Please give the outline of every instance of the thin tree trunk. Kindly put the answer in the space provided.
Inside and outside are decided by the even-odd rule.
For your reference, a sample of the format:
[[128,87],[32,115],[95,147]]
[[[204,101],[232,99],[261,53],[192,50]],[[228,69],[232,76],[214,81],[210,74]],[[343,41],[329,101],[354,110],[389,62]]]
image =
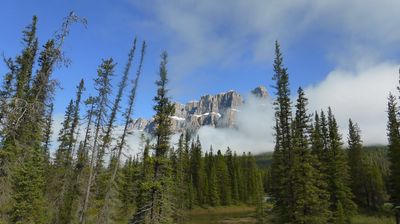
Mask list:
[[99,134],[101,127],[101,117],[100,117],[103,112],[102,108],[99,112],[96,124],[96,129],[94,139],[94,143],[92,149],[92,153],[91,157],[90,166],[89,177],[86,189],[85,197],[83,206],[81,214],[79,221],[80,224],[84,224],[85,222],[86,211],[87,211],[89,200],[91,186],[95,178],[96,173],[94,169],[95,158],[97,157],[97,151],[96,149],[98,144],[98,140]]

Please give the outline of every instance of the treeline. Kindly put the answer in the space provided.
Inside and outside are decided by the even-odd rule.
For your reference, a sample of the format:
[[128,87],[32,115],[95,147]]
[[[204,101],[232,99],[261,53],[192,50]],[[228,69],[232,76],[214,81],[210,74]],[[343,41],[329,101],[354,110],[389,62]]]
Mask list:
[[179,141],[177,150],[172,153],[172,159],[173,175],[177,185],[178,193],[183,195],[181,204],[181,208],[192,208],[196,205],[201,206],[207,205],[211,206],[240,204],[243,203],[255,205],[261,201],[263,197],[263,191],[261,173],[258,169],[254,157],[249,153],[244,153],[238,157],[229,147],[224,154],[219,150],[214,154],[212,147],[209,151],[205,153],[204,157],[199,139],[195,142],[189,143],[189,136],[181,134]]
[[389,97],[388,111],[389,117],[388,129],[389,143],[388,158],[383,151],[364,153],[359,126],[349,119],[348,148],[343,147],[343,141],[334,115],[331,108],[326,111],[316,111],[312,114],[307,111],[308,100],[303,90],[299,88],[296,102],[292,102],[290,97],[289,78],[287,70],[284,66],[279,44],[276,41],[273,80],[275,81],[276,97],[274,102],[275,110],[275,146],[272,165],[264,174],[264,185],[266,189],[274,198],[274,217],[276,223],[333,223],[342,224],[351,222],[351,217],[359,212],[382,211],[385,202],[391,202],[390,207],[395,212],[397,221],[399,218],[399,196],[400,184],[398,162],[400,158],[400,153],[398,117],[398,107],[393,96]]
[[[261,174],[251,154],[237,155],[229,149],[223,154],[219,149],[215,154],[212,149],[203,153],[199,138],[194,141],[190,135],[182,135],[176,147],[171,142],[171,117],[176,110],[168,95],[167,82],[167,52],[162,53],[161,58],[154,110],[155,133],[150,139],[142,138],[140,156],[132,157],[129,151],[128,139],[131,134],[130,127],[146,49],[145,41],[139,46],[135,37],[128,55],[128,59],[117,86],[112,86],[112,81],[116,76],[116,64],[112,58],[102,60],[97,69],[97,74],[94,80],[93,91],[87,92],[84,80],[79,82],[75,95],[66,107],[57,142],[51,142],[54,124],[53,115],[53,99],[57,82],[51,78],[57,65],[66,61],[63,55],[62,46],[69,32],[69,28],[72,23],[85,21],[71,13],[65,20],[59,33],[41,48],[36,34],[37,18],[33,16],[33,21],[23,32],[23,50],[18,56],[5,60],[8,70],[4,77],[0,93],[0,223],[51,223],[59,224],[80,223],[185,223],[184,210],[199,206],[211,206],[241,204],[259,205],[263,198],[263,192]],[[134,74],[131,78],[133,65],[137,65]]]

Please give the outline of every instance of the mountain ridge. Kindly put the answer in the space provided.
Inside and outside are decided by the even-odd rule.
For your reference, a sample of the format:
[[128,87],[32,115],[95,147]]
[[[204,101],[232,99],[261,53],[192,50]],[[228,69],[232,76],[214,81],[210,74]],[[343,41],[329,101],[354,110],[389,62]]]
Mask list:
[[[192,100],[184,104],[176,102],[174,102],[175,108],[175,114],[171,116],[173,133],[180,133],[188,130],[191,133],[195,133],[201,126],[210,126],[216,128],[236,128],[236,117],[238,112],[240,112],[240,108],[245,104],[245,99],[237,92],[233,90],[228,90],[230,91],[219,93],[214,95],[208,94],[201,96],[199,100]],[[144,131],[151,134],[154,133],[155,126],[152,119],[139,118],[134,120],[133,120],[130,128],[134,130]],[[269,94],[264,86],[258,86],[250,92],[254,97],[265,98],[269,97]]]

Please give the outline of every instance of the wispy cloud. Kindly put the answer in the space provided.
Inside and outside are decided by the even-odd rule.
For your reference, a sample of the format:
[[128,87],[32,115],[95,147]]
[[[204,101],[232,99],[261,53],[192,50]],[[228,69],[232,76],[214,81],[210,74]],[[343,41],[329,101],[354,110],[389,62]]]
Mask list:
[[387,99],[389,92],[397,93],[396,87],[398,82],[398,70],[400,65],[383,63],[369,68],[351,72],[343,70],[335,70],[329,73],[326,79],[317,85],[307,87],[305,91],[309,99],[311,112],[322,109],[326,110],[328,106],[331,106],[339,124],[342,133],[345,141],[347,137],[348,119],[350,118],[355,122],[359,123],[365,144],[387,144],[386,129],[387,117],[386,113],[387,107]]
[[202,1],[162,1],[154,0],[145,4],[134,1],[134,6],[151,15],[144,23],[148,26],[152,24],[153,32],[165,39],[165,43],[173,52],[172,58],[174,74],[181,77],[190,74],[194,70],[210,64],[225,65],[250,60],[263,63],[273,57],[273,42],[277,39],[283,42],[285,48],[289,48],[294,44],[301,44],[305,38],[311,38],[324,43],[326,49],[325,56],[330,58],[340,65],[347,65],[356,62],[360,57],[378,60],[399,49],[400,33],[398,26],[400,22],[400,15],[397,10],[400,6],[400,2],[389,0],[378,1],[370,0],[347,1],[343,0],[333,1],[304,0],[294,1],[273,1],[255,0],[243,1],[239,0],[219,1],[208,0]]

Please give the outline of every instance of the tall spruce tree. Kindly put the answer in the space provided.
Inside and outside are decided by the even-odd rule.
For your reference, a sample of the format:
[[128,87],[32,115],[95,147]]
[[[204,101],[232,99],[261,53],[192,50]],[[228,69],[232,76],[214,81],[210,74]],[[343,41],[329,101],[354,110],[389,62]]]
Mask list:
[[388,117],[387,132],[389,144],[388,147],[388,155],[390,163],[389,190],[390,196],[390,200],[393,204],[395,212],[396,222],[397,224],[400,223],[400,162],[399,164],[400,158],[400,134],[399,127],[400,127],[398,119],[399,110],[394,96],[391,93],[388,98]]
[[43,146],[46,156],[46,161],[48,165],[50,162],[50,153],[51,139],[53,132],[52,127],[53,129],[53,117],[52,119],[54,109],[54,105],[55,104],[51,103],[48,108],[46,112],[45,123],[43,141]]
[[208,182],[207,186],[208,190],[207,195],[207,203],[212,206],[216,206],[220,204],[220,199],[218,187],[215,163],[215,159],[213,154],[213,150],[212,146],[210,146],[210,150],[207,154],[206,152],[205,161],[205,168]]
[[350,173],[351,187],[354,197],[355,202],[360,206],[365,207],[367,206],[366,200],[366,194],[364,184],[365,186],[366,168],[363,162],[364,155],[363,154],[362,142],[360,134],[360,130],[357,124],[353,123],[353,122],[350,118],[349,121],[348,146],[348,157],[350,169]]
[[108,109],[110,106],[109,100],[109,96],[111,91],[111,78],[114,74],[114,69],[115,65],[112,59],[103,60],[97,71],[97,77],[95,80],[95,87],[98,93],[98,95],[94,98],[93,102],[94,106],[94,126],[92,143],[90,153],[89,172],[89,176],[87,180],[85,193],[84,194],[84,201],[81,208],[79,218],[79,223],[82,224],[86,223],[86,215],[89,205],[90,196],[92,187],[100,168],[102,167],[98,166],[100,160],[102,161],[101,153],[99,149],[103,142],[104,138],[102,138],[103,134],[103,130],[105,125],[105,121],[108,116]]
[[[115,181],[119,167],[122,154],[123,150],[126,146],[127,142],[127,138],[129,134],[129,125],[132,120],[131,116],[133,112],[134,104],[137,90],[142,68],[146,46],[145,42],[143,42],[142,46],[140,59],[137,72],[131,89],[126,112],[124,114],[125,122],[123,132],[121,136],[117,145],[117,151],[115,157],[116,162],[113,165],[111,174],[106,191],[103,206],[100,213],[99,223],[108,223],[110,218],[110,212],[111,208],[110,201],[114,192],[116,193],[116,189],[113,189],[115,185]],[[136,46],[136,40],[135,38],[133,46],[129,54],[129,58],[124,73],[123,78],[121,81],[119,91],[114,105],[115,113],[118,108],[118,103],[121,99],[124,87],[127,80],[130,68],[132,64]]]
[[217,184],[219,191],[220,201],[221,205],[225,206],[231,204],[231,190],[229,174],[227,165],[225,159],[220,150],[218,150],[215,159],[215,163],[217,180]]
[[[60,32],[57,32],[56,36],[45,43],[36,61],[35,56],[38,49],[38,42],[35,35],[36,31],[36,17],[34,17],[33,22],[24,33],[24,41],[27,45],[22,54],[16,58],[15,63],[12,67],[15,80],[15,94],[10,102],[12,110],[6,117],[6,123],[2,125],[3,141],[3,147],[2,151],[7,153],[7,166],[6,170],[13,170],[8,177],[12,184],[12,191],[8,192],[12,199],[9,213],[11,221],[15,223],[45,223],[48,215],[44,195],[45,180],[44,169],[46,166],[47,156],[44,147],[44,132],[46,124],[46,109],[51,103],[55,85],[54,81],[51,77],[55,67],[63,59],[62,48],[65,39],[69,32],[69,26],[80,19],[76,15],[70,14],[63,22]],[[37,72],[33,72],[33,66],[37,66]]]
[[195,196],[195,200],[196,204],[202,204],[204,200],[204,191],[203,193],[204,184],[203,184],[205,176],[204,171],[204,162],[202,158],[202,148],[201,143],[198,135],[197,138],[196,143],[192,145],[195,146],[190,149],[190,164],[189,162],[190,167],[188,175],[188,180],[189,182],[192,186],[194,192],[193,193]]
[[238,183],[239,179],[238,180],[237,166],[236,157],[233,156],[232,151],[229,147],[228,148],[225,154],[227,165],[229,176],[230,181],[231,193],[232,202],[236,205],[239,201],[239,187]]
[[329,139],[328,158],[327,165],[328,183],[328,187],[330,194],[330,207],[333,214],[331,222],[336,223],[342,223],[343,218],[347,223],[350,222],[350,218],[355,212],[357,207],[353,200],[353,195],[351,191],[350,184],[349,168],[347,158],[345,153],[342,147],[341,137],[338,130],[338,126],[335,118],[332,112],[331,108],[328,108],[328,117]]
[[150,223],[150,210],[148,209],[150,205],[149,203],[151,200],[151,193],[150,189],[151,185],[151,180],[153,176],[152,167],[154,162],[150,156],[150,151],[151,147],[149,138],[147,139],[145,145],[143,149],[142,158],[141,157],[142,162],[140,166],[140,174],[138,178],[138,190],[136,198],[135,197],[136,207],[137,207],[135,212],[129,223],[141,223],[146,224]]
[[[154,158],[153,175],[152,180],[149,184],[148,189],[150,192],[150,201],[136,205],[138,206],[137,214],[149,211],[149,224],[162,223],[172,223],[173,207],[171,195],[172,195],[172,189],[171,168],[167,153],[170,151],[170,137],[172,133],[171,128],[171,117],[175,111],[175,107],[168,96],[167,83],[168,83],[167,72],[167,53],[163,52],[161,55],[160,72],[159,70],[160,79],[156,82],[157,88],[157,94],[154,100],[157,104],[153,107],[156,113],[154,120],[156,125],[155,134],[156,142],[154,148]],[[134,216],[130,223],[145,223],[144,220],[137,219],[137,215]]]
[[289,84],[289,76],[286,69],[283,64],[283,59],[280,48],[280,45],[276,41],[275,46],[274,72],[273,79],[275,82],[274,88],[276,91],[276,98],[274,102],[275,110],[275,120],[276,124],[274,128],[276,141],[273,156],[273,162],[271,170],[274,181],[272,188],[272,194],[276,199],[275,212],[279,223],[289,222],[293,219],[295,200],[294,202],[292,175],[293,177],[293,154],[291,144],[292,133],[291,132],[291,123],[292,115]]
[[320,178],[319,170],[314,165],[317,159],[311,152],[309,136],[310,125],[310,117],[307,112],[307,108],[308,101],[303,90],[299,87],[295,117],[292,126],[293,130],[292,134],[293,154],[293,180],[294,187],[295,203],[292,223],[327,223],[329,215],[328,193],[322,188],[320,188]]

